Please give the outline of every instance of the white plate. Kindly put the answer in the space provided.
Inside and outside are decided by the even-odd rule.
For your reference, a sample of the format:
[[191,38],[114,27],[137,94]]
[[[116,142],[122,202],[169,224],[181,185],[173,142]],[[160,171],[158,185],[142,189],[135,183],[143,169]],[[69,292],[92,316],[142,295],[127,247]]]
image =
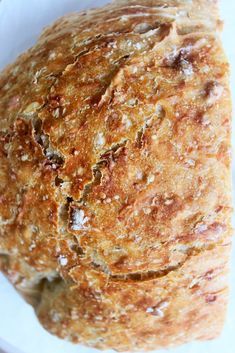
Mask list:
[[[92,6],[99,6],[109,1],[102,0],[100,1],[78,0],[3,0],[0,3],[0,68],[2,68],[8,63],[14,60],[17,55],[33,44],[44,26],[48,25],[55,19],[68,12]],[[98,351],[92,349],[74,345],[56,338],[45,331],[38,322],[31,307],[24,302],[2,275],[0,275],[0,347],[8,353],[93,353]],[[233,268],[231,277],[232,291],[227,320],[223,333],[219,339],[209,342],[195,342],[169,351],[173,353],[231,353],[235,352],[235,251],[233,257]],[[221,12],[226,24],[223,36],[224,44],[227,53],[233,70],[232,75],[232,87],[235,87],[235,27],[234,22],[235,2],[228,0],[221,0]]]

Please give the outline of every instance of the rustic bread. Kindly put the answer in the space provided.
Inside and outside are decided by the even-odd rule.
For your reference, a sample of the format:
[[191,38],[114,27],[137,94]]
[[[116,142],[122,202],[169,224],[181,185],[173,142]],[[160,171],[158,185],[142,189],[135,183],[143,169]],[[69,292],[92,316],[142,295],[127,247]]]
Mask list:
[[119,351],[132,350],[147,350],[178,345],[193,340],[212,339],[220,333],[223,325],[227,300],[227,277],[231,238],[230,132],[231,126],[231,106],[228,82],[228,66],[218,35],[221,25],[215,0],[126,0],[115,2],[105,7],[63,17],[43,32],[36,45],[3,71],[0,77],[0,236],[1,268],[17,290],[33,305],[42,325],[52,333],[66,339],[102,349],[113,348]]

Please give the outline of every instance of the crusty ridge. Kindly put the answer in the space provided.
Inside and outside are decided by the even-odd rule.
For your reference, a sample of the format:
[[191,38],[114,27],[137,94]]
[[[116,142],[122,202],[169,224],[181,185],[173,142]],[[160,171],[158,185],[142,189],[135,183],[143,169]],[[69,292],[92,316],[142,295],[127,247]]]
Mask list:
[[[101,348],[112,347],[120,350],[135,349],[150,349],[178,344],[192,339],[211,338],[220,331],[223,319],[227,287],[226,279],[228,254],[230,245],[230,217],[231,211],[230,188],[230,99],[227,81],[227,66],[216,31],[220,25],[214,1],[168,1],[167,5],[161,1],[116,2],[102,9],[64,17],[43,33],[37,45],[6,70],[0,78],[1,152],[1,243],[3,269],[13,283],[34,305],[41,321],[50,331],[60,336]],[[217,323],[212,325],[215,310],[218,318]]]

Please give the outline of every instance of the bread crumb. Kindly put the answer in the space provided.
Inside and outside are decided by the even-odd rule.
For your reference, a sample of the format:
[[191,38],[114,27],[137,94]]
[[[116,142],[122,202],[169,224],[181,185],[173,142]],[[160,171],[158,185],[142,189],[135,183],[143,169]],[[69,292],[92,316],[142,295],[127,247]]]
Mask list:
[[103,321],[103,317],[99,315],[97,316],[95,316],[95,320],[98,321]]
[[185,164],[190,167],[194,167],[196,163],[193,159],[189,159],[185,161]]
[[36,244],[33,242],[32,242],[28,249],[29,249],[30,253],[35,247],[36,249]]
[[208,73],[210,71],[210,67],[208,65],[204,65],[206,66],[202,67],[200,71],[203,73]]
[[150,174],[147,179],[147,184],[150,184],[154,182],[155,178],[156,177],[152,174]]
[[165,205],[167,205],[167,206],[172,204],[174,201],[173,199],[168,199],[165,201]]
[[49,56],[48,57],[49,60],[54,60],[56,57],[56,53],[54,52],[50,52]]
[[154,308],[152,307],[148,307],[146,310],[147,313],[153,313],[154,312]]
[[79,318],[78,311],[77,313],[76,309],[73,308],[71,311],[71,319],[74,320],[78,320]]
[[105,144],[105,140],[104,136],[102,132],[98,133],[96,137],[95,142],[96,147],[101,147]]
[[146,310],[146,313],[150,313],[151,315],[160,317],[164,317],[164,309],[168,307],[169,303],[165,301],[162,302],[156,306],[150,307],[149,306]]
[[77,173],[79,175],[83,175],[84,171],[84,168],[80,166],[79,168],[78,166]]
[[143,210],[146,215],[147,215],[151,214],[152,210],[151,212],[151,208],[144,208]]
[[138,72],[138,67],[136,66],[135,65],[132,69],[132,73],[134,74]]
[[131,121],[125,113],[122,118],[122,122],[126,129],[130,128],[132,126],[132,122]]
[[66,266],[68,262],[68,260],[64,255],[60,255],[59,258],[59,262],[61,266]]
[[135,235],[134,238],[134,242],[137,243],[141,242],[142,238],[141,236]]
[[193,75],[194,71],[193,72],[193,67],[191,63],[184,59],[182,59],[181,62],[181,70],[183,74],[187,77],[189,77]]
[[142,47],[141,43],[136,43],[135,46],[137,50],[141,50],[142,48]]
[[59,322],[61,319],[61,315],[54,310],[51,310],[49,314],[51,318],[52,321],[55,322]]
[[55,119],[59,118],[60,112],[60,108],[59,107],[55,109],[52,113],[52,115],[55,117],[53,118],[57,118]]
[[142,180],[143,178],[143,172],[139,170],[138,172],[137,170],[136,177],[138,180]]
[[22,161],[27,161],[29,157],[26,153],[25,155],[22,155],[21,158]]
[[82,209],[73,209],[71,225],[71,229],[75,231],[86,229],[85,224],[88,222],[89,218],[84,216],[86,215]]

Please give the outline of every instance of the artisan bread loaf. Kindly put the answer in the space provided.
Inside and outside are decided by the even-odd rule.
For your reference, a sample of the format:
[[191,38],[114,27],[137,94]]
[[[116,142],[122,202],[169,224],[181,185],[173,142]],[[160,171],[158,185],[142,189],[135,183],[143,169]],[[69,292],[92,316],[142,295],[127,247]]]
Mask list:
[[193,340],[205,340],[215,338],[221,331],[226,311],[228,288],[227,277],[231,238],[231,201],[230,148],[231,106],[228,82],[228,64],[219,39],[220,22],[215,0],[126,0],[116,1],[102,8],[65,16],[44,31],[35,46],[21,56],[0,75],[0,233],[1,269],[16,288],[34,308],[43,326],[52,333],[71,341],[102,349],[112,348],[121,351],[148,350],[178,345]]

